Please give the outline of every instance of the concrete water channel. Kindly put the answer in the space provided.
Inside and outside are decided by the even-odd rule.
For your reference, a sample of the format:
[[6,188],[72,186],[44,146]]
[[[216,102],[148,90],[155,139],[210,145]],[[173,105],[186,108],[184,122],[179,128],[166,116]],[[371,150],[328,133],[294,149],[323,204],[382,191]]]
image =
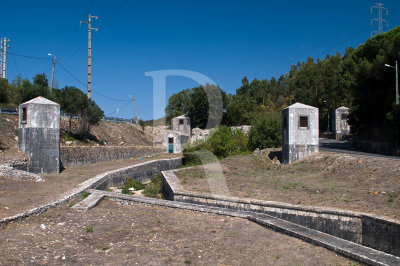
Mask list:
[[[322,246],[348,258],[371,265],[400,265],[400,223],[368,214],[335,209],[286,204],[280,202],[253,200],[190,192],[183,189],[173,170],[182,165],[182,158],[176,158],[151,161],[109,172],[89,186],[87,190],[91,195],[74,206],[75,209],[86,211],[94,207],[105,197],[121,202],[132,202],[211,213],[244,218],[276,231],[281,232],[314,244]],[[110,186],[120,186],[129,178],[143,182],[150,179],[160,171],[163,176],[162,192],[165,200],[149,198],[106,191]]]

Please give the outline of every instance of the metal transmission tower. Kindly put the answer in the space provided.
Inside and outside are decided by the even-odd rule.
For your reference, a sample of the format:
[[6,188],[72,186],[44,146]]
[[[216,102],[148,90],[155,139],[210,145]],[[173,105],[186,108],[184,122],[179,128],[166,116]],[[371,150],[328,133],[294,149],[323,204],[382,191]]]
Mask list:
[[372,31],[371,34],[371,38],[375,33],[378,34],[383,33],[383,23],[386,22],[386,26],[388,29],[388,21],[385,19],[383,19],[383,11],[386,10],[386,15],[388,15],[388,9],[384,7],[384,4],[382,3],[377,2],[374,4],[376,5],[371,7],[371,14],[373,14],[373,9],[376,8],[378,17],[376,18],[371,19],[371,26],[372,26],[374,21],[377,21],[378,23],[378,30],[376,31]]
[[87,96],[90,100],[91,98],[91,57],[91,30],[99,31],[98,30],[98,28],[92,28],[91,25],[91,18],[99,19],[98,18],[98,16],[92,16],[90,13],[88,16],[88,21],[80,21],[80,23],[88,23],[88,69],[87,88]]
[[5,37],[3,38],[1,38],[1,71],[0,76],[5,79],[6,77],[6,59],[7,49],[9,46],[9,44],[10,40]]

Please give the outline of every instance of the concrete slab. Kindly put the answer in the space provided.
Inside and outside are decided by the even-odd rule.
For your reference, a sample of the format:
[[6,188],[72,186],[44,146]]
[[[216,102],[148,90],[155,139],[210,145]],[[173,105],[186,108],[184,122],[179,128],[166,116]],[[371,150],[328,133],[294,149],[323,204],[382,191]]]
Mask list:
[[94,207],[104,198],[104,194],[98,191],[95,191],[86,198],[71,208],[82,211],[86,211]]

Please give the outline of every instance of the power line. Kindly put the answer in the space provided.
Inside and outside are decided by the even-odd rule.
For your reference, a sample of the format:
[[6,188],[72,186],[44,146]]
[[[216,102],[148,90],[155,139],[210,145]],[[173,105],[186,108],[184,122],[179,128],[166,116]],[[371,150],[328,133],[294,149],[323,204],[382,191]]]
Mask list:
[[129,0],[125,0],[112,14],[112,15],[107,18],[106,20],[101,23],[101,26],[103,26],[111,20],[125,5],[128,1]]
[[[120,111],[127,106],[133,101],[131,100],[128,101],[128,102],[121,107],[119,108],[119,112]],[[106,115],[106,116],[110,116],[116,113],[116,111],[113,112]]]
[[[58,61],[56,61],[57,66],[58,65],[68,74],[79,83],[85,87],[87,85],[78,78],[62,64]],[[11,54],[12,55],[21,57],[26,58],[38,60],[51,60],[51,58],[43,57],[38,57],[25,55],[19,54],[13,52],[7,51],[7,54]],[[94,93],[109,100],[123,102],[128,102],[132,100],[130,100],[116,99],[105,95],[99,92],[95,91],[92,92]]]
[[[57,61],[56,60],[56,64],[60,65],[60,67],[64,70],[72,77],[78,82],[82,85],[85,86],[87,85],[79,79],[74,75],[65,67],[60,63]],[[127,100],[117,99],[107,96],[94,90],[93,93],[94,93],[100,96],[113,101],[117,101],[124,102],[130,101],[132,100]]]
[[24,55],[15,53],[8,51],[7,50],[7,54],[10,54],[15,56],[27,58],[39,60],[50,60],[50,58],[44,57],[37,57]]

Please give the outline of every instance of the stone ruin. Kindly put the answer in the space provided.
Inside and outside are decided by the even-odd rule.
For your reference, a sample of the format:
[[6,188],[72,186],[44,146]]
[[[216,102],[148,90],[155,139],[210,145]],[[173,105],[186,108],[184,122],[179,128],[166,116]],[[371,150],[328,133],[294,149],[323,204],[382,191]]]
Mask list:
[[60,106],[56,103],[42,97],[38,97],[24,103],[19,106],[19,121],[18,144],[19,150],[23,151],[27,154],[29,161],[27,167],[27,171],[33,173],[59,173],[60,167]]
[[345,136],[350,134],[350,127],[348,123],[349,108],[342,106],[333,111],[333,132],[337,140],[342,140],[346,137]]
[[[210,134],[210,129],[207,129],[193,128],[191,137],[190,142],[193,142],[199,140],[205,140]],[[249,132],[251,128],[252,127],[248,125],[244,125],[242,126],[233,126],[232,125],[231,130],[240,130],[243,134],[248,135]]]
[[282,164],[289,164],[295,161],[303,158],[319,150],[319,121],[318,108],[299,103],[296,103],[282,110]]

